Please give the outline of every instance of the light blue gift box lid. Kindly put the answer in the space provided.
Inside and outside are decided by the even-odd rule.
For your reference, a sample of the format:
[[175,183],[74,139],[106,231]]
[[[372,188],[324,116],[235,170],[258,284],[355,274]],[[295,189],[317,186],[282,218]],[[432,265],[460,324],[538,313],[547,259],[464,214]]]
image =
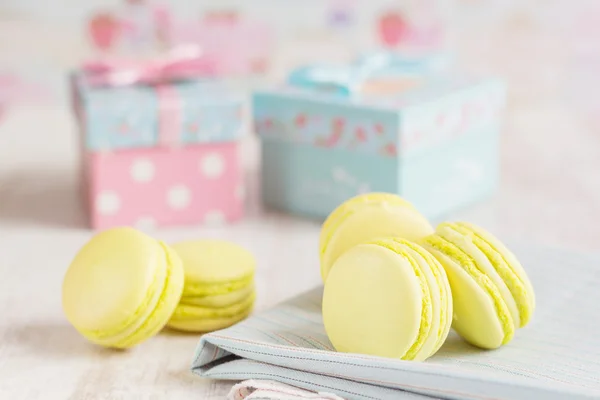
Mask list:
[[177,130],[176,143],[180,145],[214,142],[226,142],[238,140],[243,130],[243,112],[244,98],[217,79],[200,79],[167,83],[169,97],[162,97],[156,86],[139,84],[129,86],[107,87],[89,85],[80,71],[72,75],[73,105],[76,111],[84,137],[84,145],[87,150],[98,151],[152,147],[158,146],[160,142],[161,117],[163,112],[169,113],[173,129]]
[[[311,87],[289,84],[255,92],[253,96],[253,110],[256,129],[261,137],[270,140],[282,140],[319,147],[340,148],[359,153],[382,154],[387,149],[395,148],[394,153],[402,157],[406,157],[453,139],[462,133],[497,120],[505,105],[505,86],[503,80],[492,78],[479,78],[453,75],[427,78],[417,83],[420,78],[412,77],[405,79],[406,88],[397,92],[383,93],[362,93],[349,87],[335,84]],[[356,135],[362,128],[373,132],[364,132],[370,138],[357,144]],[[339,116],[338,122],[345,127],[339,137],[335,137],[335,115]]]
[[361,68],[329,67],[302,67],[293,72],[287,84],[253,93],[253,110],[256,129],[262,140],[263,168],[263,197],[268,205],[298,214],[324,217],[339,203],[356,194],[367,191],[382,191],[398,193],[414,203],[427,216],[434,217],[477,200],[492,192],[497,183],[499,156],[498,136],[502,111],[505,103],[505,85],[501,79],[475,77],[457,74],[424,74],[418,65],[411,69],[398,64],[387,63],[387,72],[374,75],[395,89],[371,92],[361,90],[373,75]]

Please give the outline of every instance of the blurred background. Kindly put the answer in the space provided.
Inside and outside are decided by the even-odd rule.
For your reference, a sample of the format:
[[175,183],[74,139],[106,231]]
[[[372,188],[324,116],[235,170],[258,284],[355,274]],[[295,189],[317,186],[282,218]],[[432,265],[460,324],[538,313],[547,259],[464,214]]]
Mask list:
[[[151,55],[180,40],[191,41],[210,25],[244,26],[252,34],[213,37],[203,40],[239,57],[228,75],[243,91],[281,80],[296,65],[318,61],[344,62],[375,48],[412,52],[431,51],[447,54],[459,70],[505,78],[508,84],[508,103],[501,135],[501,184],[493,198],[456,212],[456,216],[470,218],[504,235],[573,248],[599,250],[600,230],[600,3],[595,0],[570,2],[558,0],[437,0],[305,0],[301,1],[257,0],[172,1],[159,3],[141,0],[56,0],[48,3],[37,0],[3,0],[0,4],[0,226],[85,229],[77,185],[77,133],[70,106],[67,75],[84,61],[98,56]],[[244,159],[251,177],[257,162],[255,136],[247,135]],[[250,217],[260,207],[249,198]]]

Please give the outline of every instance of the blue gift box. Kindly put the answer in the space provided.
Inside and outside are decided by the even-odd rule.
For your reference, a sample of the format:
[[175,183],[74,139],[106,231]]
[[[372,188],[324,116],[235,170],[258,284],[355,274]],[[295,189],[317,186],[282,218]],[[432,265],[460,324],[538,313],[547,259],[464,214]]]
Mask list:
[[197,79],[176,81],[159,85],[100,86],[88,84],[83,73],[79,72],[72,76],[74,106],[81,123],[84,135],[84,147],[90,151],[98,151],[155,147],[160,145],[160,141],[166,130],[171,130],[176,135],[170,139],[178,145],[214,142],[228,142],[238,140],[243,128],[243,98],[231,91],[222,83],[213,79]]
[[261,139],[263,202],[268,207],[301,215],[324,218],[341,202],[360,193],[376,191],[397,193],[412,202],[429,218],[436,218],[490,195],[497,186],[499,174],[499,136],[502,112],[505,102],[505,85],[501,80],[439,75],[425,76],[415,73],[388,75],[377,83],[377,74],[357,68],[334,68],[308,67],[292,72],[288,84],[276,88],[254,92],[253,111],[256,129]]

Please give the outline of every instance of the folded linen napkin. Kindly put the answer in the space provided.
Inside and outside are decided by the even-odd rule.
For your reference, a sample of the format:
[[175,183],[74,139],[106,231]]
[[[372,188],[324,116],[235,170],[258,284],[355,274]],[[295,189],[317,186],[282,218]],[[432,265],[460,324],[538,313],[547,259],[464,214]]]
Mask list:
[[[536,291],[537,309],[531,324],[518,332],[511,344],[494,351],[484,351],[470,346],[453,334],[437,354],[425,362],[414,362],[335,352],[324,331],[321,314],[322,288],[318,288],[264,312],[258,313],[245,321],[230,328],[202,336],[192,364],[193,372],[204,377],[239,381],[248,379],[274,381],[318,393],[331,393],[346,399],[515,399],[543,398],[547,400],[600,398],[600,257],[529,246],[524,247],[512,246],[529,273]],[[282,397],[254,397],[274,400]]]

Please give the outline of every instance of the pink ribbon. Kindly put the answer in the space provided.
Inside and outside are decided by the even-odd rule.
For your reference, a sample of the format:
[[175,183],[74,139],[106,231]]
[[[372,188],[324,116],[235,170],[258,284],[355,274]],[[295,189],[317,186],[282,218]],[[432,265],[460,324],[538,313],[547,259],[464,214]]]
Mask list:
[[140,83],[153,85],[171,82],[175,80],[192,78],[202,76],[213,76],[217,73],[215,59],[205,56],[198,46],[181,46],[156,59],[143,60],[106,59],[87,62],[83,66],[87,83],[93,86],[126,86]]
[[117,59],[108,59],[89,62],[83,65],[84,77],[86,82],[92,86],[101,86],[118,87],[139,84],[146,84],[154,86],[159,99],[159,125],[158,129],[159,143],[164,146],[173,146],[178,142],[182,125],[181,111],[183,104],[176,91],[170,84],[174,81],[200,77],[213,76],[217,74],[217,65],[213,58],[208,57],[196,46],[186,46],[176,48],[164,56],[153,60],[137,61]]

